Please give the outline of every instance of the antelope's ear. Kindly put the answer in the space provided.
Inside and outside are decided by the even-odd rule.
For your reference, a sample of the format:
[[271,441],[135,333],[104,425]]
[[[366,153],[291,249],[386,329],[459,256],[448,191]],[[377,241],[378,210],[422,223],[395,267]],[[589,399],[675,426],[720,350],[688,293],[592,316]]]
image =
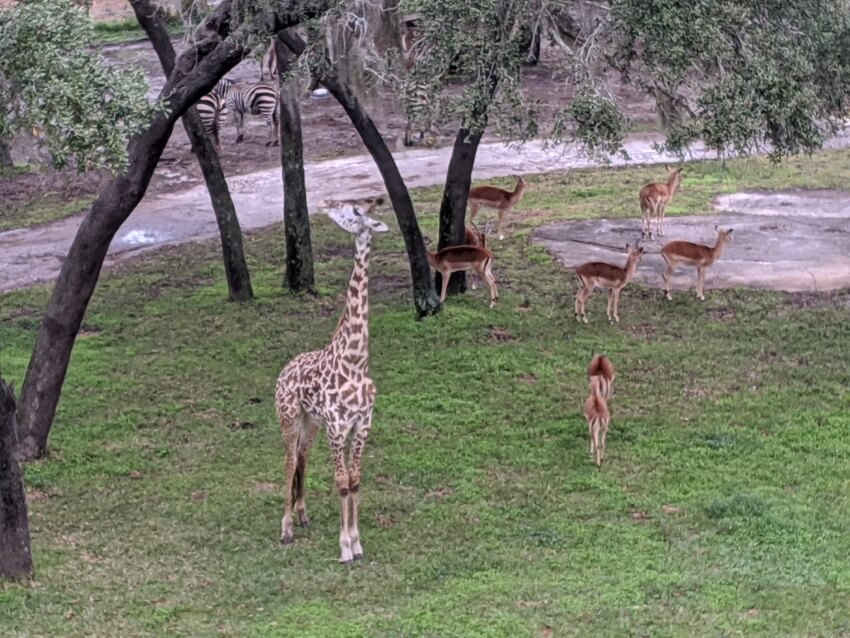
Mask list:
[[624,250],[629,251],[630,247],[630,244],[627,243]]
[[719,231],[720,230],[718,225],[716,223],[714,227],[715,231]]
[[726,232],[731,235],[733,231],[733,229],[731,228]]

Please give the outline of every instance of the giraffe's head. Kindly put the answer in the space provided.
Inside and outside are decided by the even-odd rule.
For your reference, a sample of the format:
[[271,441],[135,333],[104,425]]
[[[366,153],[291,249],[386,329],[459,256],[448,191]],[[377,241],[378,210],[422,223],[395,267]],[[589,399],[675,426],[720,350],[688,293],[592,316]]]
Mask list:
[[328,216],[343,229],[357,236],[367,233],[380,232],[387,232],[389,229],[386,224],[369,216],[372,210],[384,202],[383,197],[370,197],[365,199],[337,201],[327,201],[323,203],[328,207]]

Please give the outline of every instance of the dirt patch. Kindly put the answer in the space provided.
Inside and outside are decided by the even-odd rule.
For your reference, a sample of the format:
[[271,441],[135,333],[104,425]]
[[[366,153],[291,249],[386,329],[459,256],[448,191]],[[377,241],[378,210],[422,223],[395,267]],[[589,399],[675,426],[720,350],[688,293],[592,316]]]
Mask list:
[[[662,272],[666,266],[659,252],[663,244],[673,240],[683,240],[711,246],[716,238],[715,225],[734,229],[733,239],[717,262],[706,273],[706,288],[758,288],[810,293],[834,290],[850,286],[850,192],[793,190],[758,194],[743,193],[717,198],[718,205],[737,214],[669,218],[665,223],[666,237],[642,243],[645,253],[635,275],[635,281],[645,286],[663,288]],[[598,219],[557,223],[535,230],[532,241],[542,244],[564,267],[573,268],[586,261],[604,261],[620,265],[625,263],[624,246],[640,239],[640,219],[614,220]],[[691,267],[679,266],[673,275],[671,288],[675,290],[693,289],[696,284],[696,270]],[[733,318],[720,309],[717,319],[725,321]]]

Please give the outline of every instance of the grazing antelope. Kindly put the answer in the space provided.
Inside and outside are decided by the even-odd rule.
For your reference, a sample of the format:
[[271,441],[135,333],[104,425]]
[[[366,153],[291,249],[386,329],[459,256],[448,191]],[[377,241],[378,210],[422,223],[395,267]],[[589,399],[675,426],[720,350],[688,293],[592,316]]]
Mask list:
[[650,183],[642,187],[639,193],[639,199],[642,217],[642,238],[646,238],[647,233],[652,240],[651,221],[652,217],[656,216],[658,236],[664,236],[663,223],[665,211],[676,189],[680,187],[683,179],[681,167],[671,171],[666,184],[660,183]]
[[595,355],[592,360],[587,371],[592,393],[594,383],[598,384],[599,394],[607,401],[613,396],[613,383],[616,373],[613,365],[609,359],[603,355]]
[[491,300],[490,307],[495,307],[498,302],[498,292],[496,280],[491,271],[492,253],[484,247],[468,245],[451,246],[437,252],[427,251],[429,264],[442,275],[442,288],[440,301],[444,302],[446,298],[448,282],[452,273],[466,270],[472,268],[489,287]]
[[610,422],[610,413],[605,399],[601,393],[599,377],[594,375],[591,379],[591,393],[584,405],[584,415],[588,423],[588,429],[590,441],[590,454],[594,459],[597,467],[601,467],[605,455],[607,434]]
[[721,255],[725,247],[732,239],[732,229],[725,231],[715,226],[718,236],[713,247],[685,241],[673,241],[666,244],[662,247],[661,254],[667,265],[663,274],[667,299],[672,300],[670,292],[670,278],[676,266],[680,263],[696,267],[698,275],[697,290],[697,295],[700,300],[704,300],[704,286],[705,270],[714,263]]
[[576,275],[581,286],[576,296],[575,305],[575,315],[577,320],[587,323],[586,312],[586,301],[597,286],[609,290],[607,313],[609,322],[619,322],[618,309],[620,291],[630,282],[643,253],[643,248],[637,245],[630,247],[627,243],[626,248],[628,255],[624,268],[603,262],[588,262],[576,268]]
[[474,220],[480,207],[490,208],[498,211],[498,223],[497,230],[500,240],[504,239],[502,228],[504,215],[512,209],[522,199],[528,183],[520,176],[516,176],[517,184],[512,192],[489,185],[475,187],[471,189],[468,198],[468,203],[470,207],[470,221]]

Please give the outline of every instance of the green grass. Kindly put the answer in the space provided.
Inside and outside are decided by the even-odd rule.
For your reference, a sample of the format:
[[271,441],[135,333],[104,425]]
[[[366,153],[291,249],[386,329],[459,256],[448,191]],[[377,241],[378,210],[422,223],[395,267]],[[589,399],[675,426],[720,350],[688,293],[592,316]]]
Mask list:
[[51,194],[47,194],[34,201],[29,201],[23,204],[15,203],[5,205],[0,208],[0,231],[29,227],[54,221],[77,214],[83,211],[90,205],[92,198],[86,197],[67,200]]
[[[529,243],[529,227],[557,218],[634,214],[636,187],[663,172],[658,167],[574,172],[534,178],[509,237],[495,248],[502,305],[489,311],[484,290],[449,300],[443,314],[414,322],[403,245],[397,231],[376,238],[371,273],[371,370],[378,389],[374,426],[365,452],[361,524],[367,561],[350,569],[336,565],[338,509],[324,440],[318,442],[309,472],[308,507],[314,525],[285,550],[278,545],[282,498],[282,448],[272,401],[275,376],[295,354],[325,345],[340,313],[353,250],[350,238],[322,217],[313,220],[318,282],[325,293],[314,300],[281,293],[282,233],[278,227],[247,237],[257,301],[246,305],[228,304],[215,242],[169,250],[113,270],[99,285],[74,354],[51,440],[53,455],[26,468],[36,572],[33,585],[0,585],[0,623],[6,635],[295,636],[833,636],[850,634],[850,499],[847,482],[850,415],[850,291],[820,296],[710,289],[704,304],[684,293],[668,303],[659,292],[630,285],[621,296],[621,325],[603,322],[604,295],[591,297],[589,326],[572,320],[574,279]],[[850,154],[832,153],[778,167],[761,162],[687,165],[686,188],[669,212],[707,212],[712,195],[744,187],[842,185]],[[606,465],[598,472],[590,461],[581,409],[586,392],[585,367],[593,351],[608,352],[618,369]],[[6,378],[21,381],[48,291],[36,288],[0,297],[0,365]],[[436,237],[436,190],[416,194],[425,234]]]
[[[95,23],[95,43],[100,44],[115,44],[145,39],[148,37],[133,16],[119,20],[101,21]],[[177,16],[166,21],[169,34],[174,38],[181,35],[186,31],[182,22]]]

